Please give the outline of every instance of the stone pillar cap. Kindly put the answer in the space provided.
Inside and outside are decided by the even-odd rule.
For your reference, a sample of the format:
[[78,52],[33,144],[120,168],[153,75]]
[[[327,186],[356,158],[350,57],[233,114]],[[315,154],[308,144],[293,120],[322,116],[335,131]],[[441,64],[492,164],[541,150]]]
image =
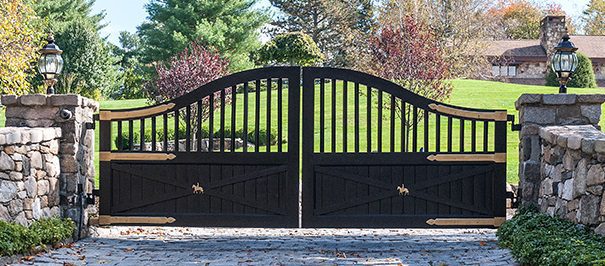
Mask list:
[[536,105],[540,104],[549,105],[572,105],[578,103],[583,104],[601,104],[605,103],[605,94],[523,94],[516,100],[515,105],[516,109],[519,110],[521,106],[530,105]]
[[59,107],[57,106],[70,107],[87,107],[93,109],[94,112],[98,111],[99,107],[99,103],[97,101],[81,96],[77,94],[56,94],[52,95],[40,94],[31,94],[27,95],[18,96],[14,95],[2,95],[0,99],[0,104],[7,106],[40,106],[45,105]]

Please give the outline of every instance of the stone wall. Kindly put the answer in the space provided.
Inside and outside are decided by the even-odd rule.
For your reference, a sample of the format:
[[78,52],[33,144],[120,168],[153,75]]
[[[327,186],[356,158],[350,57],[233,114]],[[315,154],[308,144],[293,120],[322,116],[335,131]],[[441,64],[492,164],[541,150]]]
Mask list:
[[589,95],[555,94],[546,95],[536,94],[522,94],[515,104],[516,108],[519,112],[519,123],[521,127],[519,135],[519,176],[520,180],[519,189],[519,197],[522,202],[537,204],[538,194],[540,184],[541,147],[539,133],[541,127],[547,126],[566,125],[591,125],[597,127],[600,119],[601,110],[601,106],[605,100],[605,95]]
[[17,97],[13,95],[3,95],[1,99],[2,105],[6,106],[6,127],[22,127],[43,128],[56,127],[61,129],[62,136],[59,145],[59,158],[61,171],[59,177],[59,186],[61,213],[63,217],[68,217],[75,221],[78,226],[76,238],[84,237],[87,233],[89,211],[83,211],[86,207],[86,196],[91,195],[94,188],[95,169],[94,164],[94,124],[93,115],[98,109],[98,103],[75,94],[53,95],[34,94]]
[[61,216],[58,178],[60,173],[59,152],[59,143],[61,135],[61,128],[21,128],[9,127],[0,129],[0,220],[15,222],[24,225],[29,225],[33,220],[55,216]]
[[596,232],[605,235],[605,196],[604,192],[605,178],[605,134],[589,124],[581,126],[558,126],[542,127],[539,133],[541,145],[540,187],[538,193],[537,203],[542,212],[595,228]]

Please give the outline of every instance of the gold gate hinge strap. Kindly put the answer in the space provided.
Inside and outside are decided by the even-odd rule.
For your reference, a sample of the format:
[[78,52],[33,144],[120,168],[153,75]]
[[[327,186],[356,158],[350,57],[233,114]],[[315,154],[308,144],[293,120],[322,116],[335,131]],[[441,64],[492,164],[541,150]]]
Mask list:
[[430,225],[443,226],[491,226],[498,227],[502,225],[506,221],[506,217],[495,217],[493,218],[436,218],[427,220],[426,223]]
[[133,216],[120,216],[100,215],[98,219],[98,225],[125,224],[168,224],[172,223],[176,221],[176,219],[172,217],[155,217]]
[[501,121],[507,121],[507,111],[473,111],[461,109],[456,108],[440,104],[432,103],[427,106],[432,109],[437,111],[443,114],[447,114],[460,117],[466,118],[486,120]]
[[492,161],[498,163],[502,163],[506,162],[506,153],[495,153],[491,154],[431,154],[426,158],[430,161],[449,161],[453,162],[464,161]]
[[172,160],[176,158],[176,155],[172,153],[137,153],[127,152],[129,153],[121,152],[100,152],[99,157],[100,161],[112,161],[119,160],[150,161],[159,161]]
[[137,110],[131,110],[127,111],[121,110],[104,110],[99,112],[99,120],[104,121],[109,120],[113,120],[128,119],[137,118],[159,114],[168,110],[172,109],[175,105],[174,103],[167,103],[151,107]]

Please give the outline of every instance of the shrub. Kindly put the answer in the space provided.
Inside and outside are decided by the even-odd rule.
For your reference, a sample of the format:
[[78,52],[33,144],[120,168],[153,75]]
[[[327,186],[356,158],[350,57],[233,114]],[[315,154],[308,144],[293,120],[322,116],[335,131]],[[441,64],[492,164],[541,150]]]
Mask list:
[[531,207],[522,207],[513,219],[504,223],[499,229],[497,233],[501,246],[510,249],[514,257],[523,265],[588,265],[601,264],[605,257],[605,238],[598,236],[586,228],[565,220],[540,213]]
[[[259,129],[259,141],[257,142],[255,138],[255,131],[252,129],[248,131],[248,142],[258,145],[263,146],[267,144],[267,133],[265,129]],[[123,150],[130,150],[130,147],[127,133],[123,133],[122,138],[120,136],[116,136],[114,140],[116,147],[118,147],[121,140]],[[278,143],[277,131],[271,130],[269,141],[272,146]],[[198,135],[198,138],[209,138],[209,133],[208,129],[203,127],[201,131]],[[164,140],[164,131],[159,129],[156,133],[156,139],[159,143]],[[140,136],[139,132],[133,132],[133,144],[137,145],[140,141]],[[167,130],[168,140],[175,140],[174,129]],[[145,130],[145,142],[151,142],[151,130]],[[236,138],[244,139],[243,129],[238,129],[235,133]],[[179,131],[179,138],[182,139],[186,134],[186,128],[180,126]],[[231,138],[231,129],[227,128],[224,133],[225,138]],[[214,132],[213,138],[219,138],[221,133],[220,128]],[[282,143],[287,143],[287,139],[282,139]]]
[[[590,59],[581,53],[577,53],[578,61],[578,66],[575,72],[572,77],[569,81],[567,85],[568,87],[583,88],[595,88],[597,87],[595,75],[592,63]],[[559,82],[557,77],[550,67],[546,79],[546,86],[559,86]]]
[[12,255],[25,252],[31,250],[37,246],[41,243],[39,236],[27,228],[21,225],[13,223],[8,223],[0,220],[0,255]]
[[72,220],[68,219],[51,218],[49,219],[43,219],[33,222],[29,229],[40,237],[41,243],[48,244],[55,244],[71,236],[75,229],[75,224]]
[[307,34],[300,32],[291,32],[277,35],[273,39],[262,46],[254,55],[256,63],[260,65],[273,64],[284,64],[304,66],[309,66],[314,65],[323,61],[325,57],[321,52],[314,40]]
[[39,246],[49,244],[55,244],[70,237],[73,233],[75,229],[75,225],[73,221],[69,219],[51,218],[47,219],[43,219],[33,222],[29,228],[15,223],[8,223],[0,220],[0,255],[4,256],[9,255],[20,254],[28,252]]

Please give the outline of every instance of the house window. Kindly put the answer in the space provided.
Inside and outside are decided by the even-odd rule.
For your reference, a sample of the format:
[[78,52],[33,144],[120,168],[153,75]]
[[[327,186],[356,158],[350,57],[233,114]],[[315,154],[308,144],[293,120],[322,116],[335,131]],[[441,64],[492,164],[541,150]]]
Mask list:
[[517,67],[513,65],[509,66],[492,65],[492,72],[493,76],[513,77],[516,76],[517,72]]

